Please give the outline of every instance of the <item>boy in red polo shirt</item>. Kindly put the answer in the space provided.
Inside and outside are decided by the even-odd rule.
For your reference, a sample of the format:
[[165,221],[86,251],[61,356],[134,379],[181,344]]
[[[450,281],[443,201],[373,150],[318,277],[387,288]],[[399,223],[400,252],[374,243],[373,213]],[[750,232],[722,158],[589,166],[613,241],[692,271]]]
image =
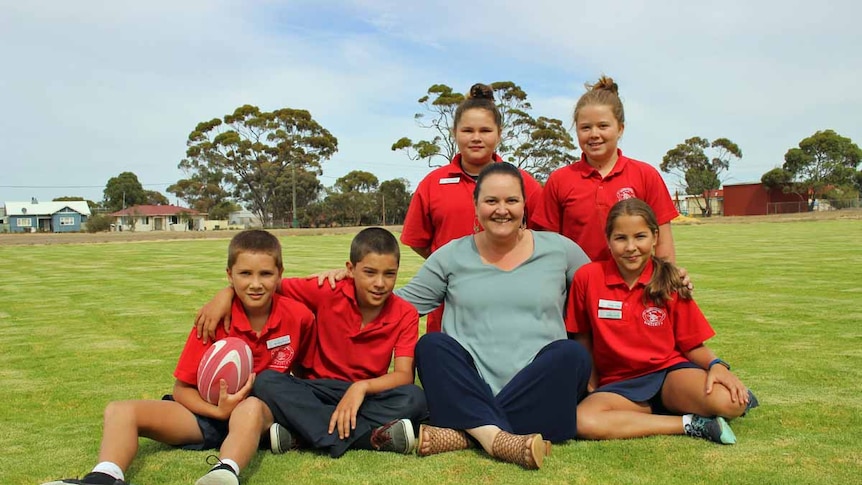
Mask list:
[[218,404],[211,404],[202,398],[196,386],[198,365],[208,346],[191,331],[176,367],[173,394],[157,400],[113,401],[105,409],[103,435],[98,463],[91,473],[80,479],[67,479],[43,485],[79,484],[125,485],[124,476],[137,451],[139,437],[144,436],[167,444],[198,450],[234,446],[241,436],[234,431],[253,428],[250,440],[253,444],[250,452],[236,457],[232,464],[238,468],[247,465],[256,449],[261,436],[266,435],[273,418],[263,412],[264,406],[255,398],[247,397],[252,389],[255,373],[266,371],[275,374],[287,373],[301,358],[309,341],[314,319],[310,311],[302,304],[276,294],[283,270],[281,247],[277,238],[266,231],[252,230],[239,233],[229,242],[227,274],[234,295],[229,306],[234,324],[229,331],[219,328],[213,340],[231,336],[243,339],[252,348],[254,372],[244,386],[234,394],[228,394],[223,383]]
[[[339,282],[334,291],[328,287],[321,288],[314,279],[293,278],[282,280],[281,292],[309,306],[316,315],[317,321],[309,350],[302,362],[303,378],[271,372],[262,372],[255,381],[254,394],[269,407],[276,420],[271,433],[273,447],[295,447],[297,441],[307,446],[328,452],[332,458],[340,457],[349,447],[410,454],[416,446],[414,424],[426,417],[427,409],[424,393],[414,382],[413,350],[418,337],[418,314],[413,306],[392,294],[400,261],[399,243],[390,232],[381,228],[365,228],[352,241],[347,271],[352,277]],[[230,288],[223,291],[199,313],[198,324],[209,332],[226,316],[225,306]],[[394,370],[387,371],[394,353]]]

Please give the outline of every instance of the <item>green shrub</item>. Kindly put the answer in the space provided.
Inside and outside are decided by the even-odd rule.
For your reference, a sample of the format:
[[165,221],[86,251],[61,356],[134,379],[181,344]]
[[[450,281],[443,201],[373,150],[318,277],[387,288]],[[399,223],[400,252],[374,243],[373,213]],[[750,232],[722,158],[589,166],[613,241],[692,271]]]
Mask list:
[[85,224],[86,226],[86,231],[90,233],[102,232],[106,232],[110,230],[111,226],[111,217],[105,214],[92,214],[87,220]]

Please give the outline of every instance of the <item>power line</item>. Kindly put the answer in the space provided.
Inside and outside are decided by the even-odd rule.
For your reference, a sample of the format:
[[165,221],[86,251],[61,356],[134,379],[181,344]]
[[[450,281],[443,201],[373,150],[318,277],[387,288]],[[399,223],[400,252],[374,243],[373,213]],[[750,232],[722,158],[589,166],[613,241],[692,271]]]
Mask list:
[[[0,188],[31,189],[70,189],[93,188],[105,188],[105,184],[101,185],[27,185],[0,185]],[[140,184],[143,186],[163,186],[172,185],[172,183],[156,183],[152,184]]]

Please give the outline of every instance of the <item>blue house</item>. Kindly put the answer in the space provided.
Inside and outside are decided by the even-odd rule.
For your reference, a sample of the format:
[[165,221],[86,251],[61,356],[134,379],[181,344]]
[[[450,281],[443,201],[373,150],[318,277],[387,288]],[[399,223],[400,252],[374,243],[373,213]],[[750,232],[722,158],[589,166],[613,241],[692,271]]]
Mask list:
[[78,232],[91,213],[87,201],[74,201],[38,202],[35,198],[28,202],[5,202],[6,221],[10,232]]

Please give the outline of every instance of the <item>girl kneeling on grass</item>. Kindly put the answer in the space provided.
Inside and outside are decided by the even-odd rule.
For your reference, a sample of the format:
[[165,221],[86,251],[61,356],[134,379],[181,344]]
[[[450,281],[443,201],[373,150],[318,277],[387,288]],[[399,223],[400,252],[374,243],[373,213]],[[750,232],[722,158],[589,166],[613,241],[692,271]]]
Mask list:
[[736,439],[726,420],[738,417],[757,405],[757,399],[730,370],[729,366],[702,343],[716,334],[681,282],[678,271],[671,263],[653,256],[660,230],[655,214],[645,201],[632,198],[615,203],[608,216],[605,232],[612,259],[585,265],[576,272],[570,293],[566,328],[591,351],[594,363],[589,388],[593,392],[577,406],[577,431],[579,437],[587,439],[612,439],[662,435],[686,434],[723,444],[734,444]]

